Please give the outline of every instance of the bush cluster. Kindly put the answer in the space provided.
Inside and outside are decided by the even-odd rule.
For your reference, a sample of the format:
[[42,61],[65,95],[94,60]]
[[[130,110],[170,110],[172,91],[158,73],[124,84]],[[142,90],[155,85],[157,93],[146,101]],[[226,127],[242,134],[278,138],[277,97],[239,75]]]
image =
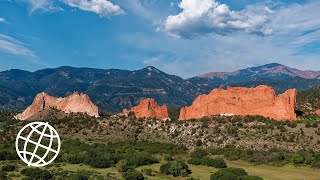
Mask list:
[[189,164],[198,165],[204,165],[213,167],[218,168],[226,168],[227,166],[225,162],[222,158],[215,158],[206,157],[202,158],[193,158],[189,160],[188,161]]
[[126,171],[124,174],[123,173],[124,179],[129,180],[144,180],[144,176],[138,171],[130,169],[131,170]]
[[74,174],[70,175],[71,176],[67,179],[74,180],[88,180],[90,176],[89,174],[84,171],[79,171]]
[[221,148],[217,148],[211,149],[209,150],[210,154],[215,155],[223,155],[226,159],[231,160],[242,160],[250,162],[256,164],[261,164],[282,165],[290,163],[291,163],[295,165],[310,165],[316,168],[319,163],[320,165],[320,153],[309,150],[310,151],[300,151],[295,153],[281,150],[273,149],[267,151],[263,151],[244,149],[236,148],[233,146],[227,146],[229,147]]
[[126,160],[126,167],[122,167],[125,169],[131,169],[139,166],[151,164],[159,162],[157,158],[153,155],[158,154],[169,153],[171,156],[182,153],[186,153],[185,147],[170,144],[153,142],[134,142],[128,141],[112,143],[104,144],[89,144],[82,142],[79,140],[65,140],[62,145],[62,150],[60,158],[60,161],[75,164],[83,163],[98,168],[107,168],[115,165],[121,160]]
[[174,177],[181,176],[186,176],[191,173],[191,172],[187,164],[181,161],[172,161],[161,165],[160,168],[160,172],[167,175],[173,175]]
[[16,166],[13,164],[7,164],[1,167],[2,172],[3,171],[10,172],[16,170]]
[[0,171],[0,179],[3,180],[7,180],[8,179],[8,175],[7,172],[3,171]]
[[22,174],[28,177],[28,179],[40,179],[45,180],[52,179],[53,177],[49,171],[40,169],[41,168],[26,168],[22,170],[21,173]]
[[218,171],[210,176],[210,180],[264,180],[260,177],[256,176],[248,176],[248,174],[245,170],[241,168],[236,168],[230,167],[228,168],[222,169]]
[[190,154],[192,158],[201,158],[205,157],[209,155],[208,151],[202,148],[198,148],[196,149],[192,152],[190,153],[192,154]]

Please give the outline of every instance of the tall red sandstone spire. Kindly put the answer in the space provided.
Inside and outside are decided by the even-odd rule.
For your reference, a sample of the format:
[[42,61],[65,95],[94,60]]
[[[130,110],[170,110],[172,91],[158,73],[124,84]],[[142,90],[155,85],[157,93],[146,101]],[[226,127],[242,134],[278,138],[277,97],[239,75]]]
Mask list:
[[164,106],[158,106],[157,101],[156,103],[155,99],[149,98],[142,100],[138,106],[136,106],[129,110],[125,109],[124,108],[123,112],[127,117],[130,112],[133,112],[136,118],[151,118],[164,119],[168,118],[168,113],[167,106],[163,105]]
[[294,89],[289,89],[284,93],[276,96],[275,92],[273,88],[268,86],[259,86],[255,88],[232,87],[228,87],[227,90],[220,89],[216,89],[212,90],[210,94],[206,95],[201,95],[197,97],[194,101],[191,106],[185,107],[181,109],[179,120],[186,120],[194,118],[200,118],[206,116],[216,115],[220,114],[243,115],[259,115],[271,118],[278,120],[296,120],[297,118],[295,112],[296,97],[297,91]]
[[75,92],[72,94],[64,98],[60,98],[49,96],[47,93],[43,92],[38,94],[37,94],[32,104],[23,112],[15,116],[15,119],[24,120],[25,120],[31,117],[41,111],[47,108],[52,107],[60,110],[65,112],[66,113],[73,113],[71,112],[78,113],[76,112],[84,113],[88,114],[90,116],[99,117],[98,111],[98,107],[97,106],[93,104],[88,95],[81,93]]

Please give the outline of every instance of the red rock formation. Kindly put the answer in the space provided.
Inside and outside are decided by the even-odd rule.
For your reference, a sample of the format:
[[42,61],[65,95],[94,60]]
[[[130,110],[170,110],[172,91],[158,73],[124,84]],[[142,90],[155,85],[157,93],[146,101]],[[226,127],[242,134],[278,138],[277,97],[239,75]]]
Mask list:
[[149,98],[142,100],[138,106],[136,106],[129,110],[125,109],[124,108],[123,112],[127,117],[131,111],[132,112],[133,112],[136,118],[151,118],[164,119],[168,118],[168,111],[166,106],[165,105],[161,106],[158,106],[157,102],[153,99],[152,98]]
[[320,116],[320,109],[319,109],[315,111],[315,114]]
[[212,90],[210,94],[206,95],[201,95],[197,97],[194,101],[191,106],[182,108],[180,112],[179,120],[186,120],[194,118],[198,119],[202,117],[207,116],[222,114],[229,115],[239,115],[243,116],[248,115],[259,115],[271,118],[278,120],[296,120],[297,118],[295,112],[296,96],[297,92],[295,89],[291,89],[282,94],[276,96],[275,92],[272,87],[266,86],[259,86],[255,88],[229,87],[228,86],[227,90],[220,89],[216,89]]
[[76,92],[64,98],[59,98],[50,96],[46,93],[42,92],[42,93],[37,94],[32,104],[23,112],[15,116],[15,119],[24,120],[25,120],[31,117],[41,111],[47,108],[51,107],[65,112],[66,113],[78,113],[78,112],[87,114],[90,116],[99,117],[98,111],[98,107],[97,106],[93,104],[88,95]]

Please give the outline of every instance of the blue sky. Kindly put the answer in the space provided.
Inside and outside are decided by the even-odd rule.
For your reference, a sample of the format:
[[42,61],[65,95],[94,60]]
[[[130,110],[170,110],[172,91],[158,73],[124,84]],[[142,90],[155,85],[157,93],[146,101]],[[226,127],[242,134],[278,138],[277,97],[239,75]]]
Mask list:
[[301,69],[320,70],[320,2],[304,0],[281,0],[277,1],[263,0],[131,0],[6,0],[0,0],[0,70],[21,69],[32,71],[45,68],[59,67],[65,65],[79,67],[134,69],[139,69],[149,65],[154,66],[168,73],[178,75],[185,78],[213,71],[232,71],[238,69],[275,62]]

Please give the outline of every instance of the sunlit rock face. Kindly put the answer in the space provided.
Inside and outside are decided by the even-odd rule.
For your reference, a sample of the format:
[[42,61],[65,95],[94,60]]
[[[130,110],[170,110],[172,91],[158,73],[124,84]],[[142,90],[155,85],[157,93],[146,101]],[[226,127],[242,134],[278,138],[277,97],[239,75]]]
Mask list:
[[59,98],[51,96],[44,92],[37,94],[33,102],[26,110],[19,114],[15,116],[15,119],[22,120],[26,120],[31,117],[43,110],[47,108],[55,108],[62,111],[66,113],[84,113],[90,116],[97,117],[99,117],[98,111],[98,107],[97,106],[93,104],[88,95],[81,93],[75,92],[72,94],[68,96],[63,98]]
[[195,118],[197,119],[202,117],[207,116],[222,114],[228,114],[245,116],[246,115],[260,115],[266,117],[272,118],[276,120],[296,120],[297,116],[295,112],[295,108],[297,91],[294,89],[289,89],[284,93],[277,96],[273,88],[268,86],[263,85],[255,88],[233,87],[228,87],[227,90],[221,89],[215,89],[211,91],[208,95],[201,95],[197,97],[194,101],[191,106],[185,107],[181,109],[179,120],[187,120]]
[[155,100],[156,99],[148,98],[143,100],[142,100],[138,106],[136,106],[129,110],[125,109],[124,108],[123,112],[127,117],[131,111],[132,112],[136,118],[152,118],[163,119],[167,119],[168,117],[168,111],[167,106],[163,105],[164,106],[159,106]]

